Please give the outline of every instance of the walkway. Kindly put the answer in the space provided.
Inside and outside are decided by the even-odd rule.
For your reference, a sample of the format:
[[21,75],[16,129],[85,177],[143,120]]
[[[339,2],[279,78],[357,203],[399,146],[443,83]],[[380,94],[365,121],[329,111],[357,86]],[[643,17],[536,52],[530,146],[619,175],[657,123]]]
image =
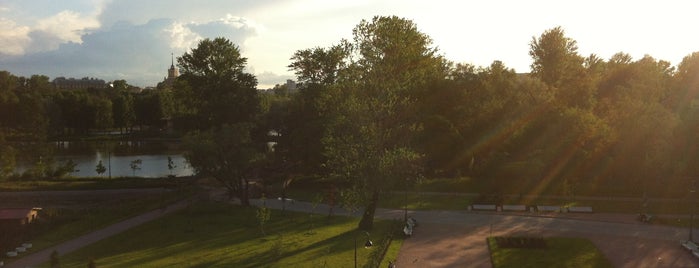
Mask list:
[[[485,213],[462,211],[409,211],[410,215],[418,220],[419,226],[412,237],[405,241],[397,258],[397,267],[491,267],[485,239],[489,236],[497,235],[572,236],[589,238],[610,259],[616,267],[698,267],[699,263],[680,247],[678,240],[687,239],[687,228],[641,224],[634,221],[634,215],[596,213],[590,214],[573,214]],[[6,267],[32,267],[48,261],[51,253],[55,250],[63,255],[185,207],[189,201],[185,200],[157,210],[146,213],[27,256],[17,260]],[[314,204],[307,202],[292,201],[283,202],[277,199],[251,200],[251,204],[258,206],[264,204],[270,208],[323,214],[327,214],[330,207],[324,204]],[[377,218],[392,219],[402,219],[405,211],[394,209],[378,209],[376,214]],[[353,212],[340,208],[332,208],[335,215],[360,216],[360,212]]]
[[120,233],[134,227],[156,219],[173,212],[177,211],[186,207],[190,200],[183,200],[161,209],[157,209],[126,220],[76,238],[62,243],[53,247],[42,250],[38,252],[27,255],[7,265],[6,268],[19,267],[32,267],[49,261],[51,253],[55,250],[61,255],[64,255],[96,242]]
[[[558,213],[544,214],[530,213],[447,211],[409,211],[410,215],[418,220],[419,225],[411,238],[405,240],[397,259],[397,267],[491,267],[486,238],[492,235],[512,235],[584,237],[590,239],[610,260],[617,267],[699,267],[699,262],[681,248],[678,241],[687,239],[688,233],[687,228],[644,224],[637,222],[634,214],[592,213],[588,214]],[[312,204],[297,201],[284,204],[288,210],[327,214],[329,207],[321,203],[314,208]],[[404,210],[378,209],[376,217],[387,219],[403,219]],[[268,198],[265,202],[267,207],[278,209],[282,208],[282,201]],[[359,213],[351,213],[343,209],[334,208],[335,214],[359,216]],[[252,205],[261,205],[262,200],[251,200]]]

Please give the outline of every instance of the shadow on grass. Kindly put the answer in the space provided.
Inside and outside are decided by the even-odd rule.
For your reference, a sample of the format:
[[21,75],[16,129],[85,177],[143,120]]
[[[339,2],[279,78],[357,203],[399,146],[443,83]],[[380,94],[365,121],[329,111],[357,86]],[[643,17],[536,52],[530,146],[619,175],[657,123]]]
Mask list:
[[[289,212],[282,218],[279,211],[273,211],[273,218],[265,228],[269,235],[262,236],[256,221],[254,208],[246,208],[221,204],[195,204],[191,209],[180,211],[99,242],[62,258],[62,267],[83,267],[91,259],[95,259],[98,265],[109,265],[123,267],[162,267],[166,266],[189,267],[268,267],[282,263],[287,266],[309,266],[310,262],[324,260],[328,257],[339,256],[340,260],[326,259],[331,267],[337,264],[342,265],[352,260],[356,222],[355,218],[336,217],[329,221],[324,217],[310,217],[306,214]],[[307,235],[311,225],[315,234]],[[360,256],[365,257],[367,252],[362,252]]]

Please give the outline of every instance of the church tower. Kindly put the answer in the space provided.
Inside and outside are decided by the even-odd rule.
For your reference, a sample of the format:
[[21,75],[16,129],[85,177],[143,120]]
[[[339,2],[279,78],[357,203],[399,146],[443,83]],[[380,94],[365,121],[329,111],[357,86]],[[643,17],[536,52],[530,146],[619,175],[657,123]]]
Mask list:
[[168,75],[167,80],[173,80],[177,77],[179,76],[179,72],[177,68],[174,65],[174,54],[171,53],[171,66],[169,70],[168,71]]
[[158,84],[158,88],[162,88],[163,87],[167,88],[172,87],[176,79],[179,75],[179,71],[174,65],[174,54],[171,53],[171,65],[169,69],[168,70],[168,76],[164,78],[163,82],[162,82]]

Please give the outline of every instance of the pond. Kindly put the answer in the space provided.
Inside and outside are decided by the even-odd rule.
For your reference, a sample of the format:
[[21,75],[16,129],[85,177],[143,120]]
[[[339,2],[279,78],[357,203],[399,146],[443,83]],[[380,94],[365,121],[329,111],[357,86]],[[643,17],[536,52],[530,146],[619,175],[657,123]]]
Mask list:
[[[48,144],[53,150],[55,159],[59,164],[71,160],[77,164],[75,171],[69,175],[76,177],[92,177],[99,176],[124,177],[128,176],[145,177],[186,176],[193,175],[194,171],[187,163],[179,143],[175,142],[147,141],[61,141]],[[96,170],[101,160],[106,170],[101,176]],[[28,163],[19,163],[18,171],[24,170],[28,167]],[[141,160],[140,165],[132,166],[133,161]],[[172,162],[172,166],[168,166],[168,157]]]

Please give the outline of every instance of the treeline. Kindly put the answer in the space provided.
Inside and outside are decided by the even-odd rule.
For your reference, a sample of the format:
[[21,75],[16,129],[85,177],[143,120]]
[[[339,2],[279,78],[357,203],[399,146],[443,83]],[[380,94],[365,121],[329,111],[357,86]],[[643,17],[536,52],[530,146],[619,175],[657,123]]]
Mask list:
[[55,89],[47,76],[39,75],[34,75],[28,78],[14,75],[6,71],[0,71],[0,127],[5,138],[13,140],[40,141],[51,137],[80,136],[85,136],[91,131],[100,131],[116,129],[123,133],[132,131],[136,127],[140,129],[153,128],[162,128],[168,118],[172,113],[172,92],[167,90],[145,90],[141,92],[135,91],[133,86],[128,85],[125,80],[117,80],[112,83],[112,87],[107,89],[93,89],[67,90]]
[[[343,40],[331,47],[299,50],[291,58],[290,69],[297,74],[299,93],[289,94],[280,85],[275,96],[261,95],[255,89],[257,82],[254,76],[243,71],[247,62],[235,45],[224,39],[206,40],[177,60],[182,73],[171,90],[130,93],[125,82],[105,91],[52,91],[46,77],[20,78],[5,72],[0,73],[0,125],[6,135],[8,129],[29,133],[69,134],[86,132],[91,129],[130,128],[137,125],[158,126],[166,116],[172,118],[176,128],[189,135],[186,141],[195,152],[187,157],[199,172],[229,181],[231,191],[243,195],[248,180],[260,175],[259,162],[288,178],[315,175],[350,186],[363,195],[356,198],[365,204],[378,200],[379,192],[406,188],[422,175],[433,177],[472,176],[490,191],[528,191],[521,194],[586,192],[636,195],[685,191],[699,174],[699,52],[690,54],[676,66],[648,55],[638,60],[620,51],[607,60],[595,55],[579,55],[575,39],[566,36],[563,28],[553,28],[531,39],[529,54],[532,58],[531,73],[517,73],[498,60],[485,67],[454,63],[440,55],[428,35],[420,32],[412,21],[395,17],[377,17],[354,27],[352,41]],[[277,141],[273,155],[251,152],[260,142]]]
[[[407,147],[420,156],[422,173],[432,177],[471,176],[481,181],[485,191],[528,194],[549,193],[564,194],[587,193],[623,195],[663,194],[684,197],[699,173],[699,54],[693,52],[674,68],[669,62],[648,56],[636,60],[622,51],[605,60],[595,55],[583,56],[578,53],[576,42],[559,27],[548,30],[531,40],[529,53],[533,61],[530,74],[517,73],[497,60],[487,67],[451,63],[431,47],[429,38],[413,31],[416,27],[409,22],[398,26],[379,17],[371,24],[358,26],[354,31],[355,35],[368,31],[386,31],[354,38],[355,44],[346,41],[328,48],[312,48],[296,52],[289,67],[295,71],[302,85],[299,93],[290,97],[289,102],[278,102],[280,142],[278,149],[286,152],[286,159],[311,172],[328,169],[380,180],[386,174],[366,174],[358,171],[373,165],[367,161],[387,161],[385,152]],[[384,29],[375,24],[390,23]],[[365,144],[373,148],[364,148],[355,144]],[[372,160],[373,153],[380,156]]]

